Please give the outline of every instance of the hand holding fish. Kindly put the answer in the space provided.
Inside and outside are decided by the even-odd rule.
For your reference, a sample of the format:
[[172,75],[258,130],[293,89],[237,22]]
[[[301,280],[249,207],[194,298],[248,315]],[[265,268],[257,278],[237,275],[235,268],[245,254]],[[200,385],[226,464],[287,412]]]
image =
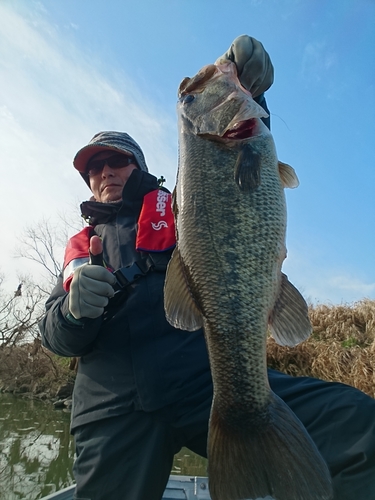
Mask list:
[[254,38],[247,35],[241,35],[234,40],[227,52],[218,58],[215,64],[218,65],[230,61],[236,63],[238,77],[241,83],[246,89],[250,91],[253,97],[257,97],[262,93],[269,89],[273,82],[274,74],[273,66],[269,56],[260,42]]

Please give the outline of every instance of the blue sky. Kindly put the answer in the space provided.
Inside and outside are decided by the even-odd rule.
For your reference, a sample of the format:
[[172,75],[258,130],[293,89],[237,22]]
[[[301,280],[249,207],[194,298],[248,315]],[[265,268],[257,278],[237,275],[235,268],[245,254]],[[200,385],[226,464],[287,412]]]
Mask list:
[[272,131],[280,159],[294,167],[300,179],[299,189],[286,191],[288,205],[287,258],[283,269],[308,300],[323,303],[350,303],[366,297],[375,299],[375,195],[375,2],[371,0],[225,0],[111,0],[0,0],[0,146],[2,235],[1,270],[10,289],[15,289],[18,283],[17,273],[38,272],[29,262],[13,258],[22,230],[46,217],[57,222],[60,214],[80,214],[74,207],[91,194],[71,164],[76,152],[99,130],[120,130],[129,132],[142,145],[151,172],[166,177],[168,187],[173,190],[177,163],[176,91],[183,76],[192,76],[204,65],[212,62],[227,49],[236,36],[247,33],[261,41],[271,56],[275,69],[275,82],[266,95],[271,114]]

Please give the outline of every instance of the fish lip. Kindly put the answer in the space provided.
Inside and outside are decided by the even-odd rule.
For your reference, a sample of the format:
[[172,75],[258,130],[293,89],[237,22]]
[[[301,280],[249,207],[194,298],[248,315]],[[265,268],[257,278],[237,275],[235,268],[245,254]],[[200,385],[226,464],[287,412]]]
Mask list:
[[[240,89],[232,92],[226,96],[226,98],[214,106],[203,114],[197,116],[195,120],[191,120],[184,115],[183,107],[179,108],[179,115],[186,127],[191,130],[197,135],[220,139],[242,139],[252,137],[262,134],[261,118],[269,116],[267,112],[255,101]],[[233,105],[234,108],[232,117],[227,117],[227,108]],[[238,133],[241,128],[242,134]],[[248,129],[248,133],[244,132]]]
[[258,124],[259,119],[255,118],[250,118],[252,119],[242,121],[235,123],[233,127],[227,129],[222,136],[223,139],[239,140],[248,139],[260,135],[260,132]]

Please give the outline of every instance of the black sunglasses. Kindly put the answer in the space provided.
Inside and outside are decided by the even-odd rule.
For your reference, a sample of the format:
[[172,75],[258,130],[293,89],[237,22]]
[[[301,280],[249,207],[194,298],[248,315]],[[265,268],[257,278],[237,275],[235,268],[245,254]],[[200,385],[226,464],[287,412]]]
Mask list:
[[107,158],[95,160],[90,160],[87,165],[86,172],[89,176],[93,176],[97,175],[102,172],[103,169],[106,164],[113,169],[118,169],[123,168],[131,164],[137,165],[135,158],[133,156],[129,156],[122,154],[116,154]]

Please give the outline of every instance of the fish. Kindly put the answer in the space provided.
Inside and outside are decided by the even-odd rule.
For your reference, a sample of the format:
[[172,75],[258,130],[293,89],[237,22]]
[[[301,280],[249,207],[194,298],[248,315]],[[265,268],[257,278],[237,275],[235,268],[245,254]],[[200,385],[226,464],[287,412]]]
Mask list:
[[332,484],[328,467],[303,425],[289,407],[270,388],[267,375],[266,344],[268,330],[279,344],[293,346],[309,337],[311,329],[306,302],[281,269],[286,256],[286,205],[284,189],[298,187],[298,177],[291,166],[278,160],[275,144],[271,133],[261,120],[267,114],[238,81],[235,63],[223,63],[204,66],[193,78],[185,77],[179,85],[177,111],[178,115],[179,157],[176,185],[173,195],[173,208],[177,243],[168,266],[164,288],[164,305],[166,317],[170,324],[182,330],[193,331],[203,328],[208,352],[213,383],[213,398],[209,422],[207,451],[209,487],[212,500],[238,500],[271,497],[277,500],[329,500],[332,496]]

